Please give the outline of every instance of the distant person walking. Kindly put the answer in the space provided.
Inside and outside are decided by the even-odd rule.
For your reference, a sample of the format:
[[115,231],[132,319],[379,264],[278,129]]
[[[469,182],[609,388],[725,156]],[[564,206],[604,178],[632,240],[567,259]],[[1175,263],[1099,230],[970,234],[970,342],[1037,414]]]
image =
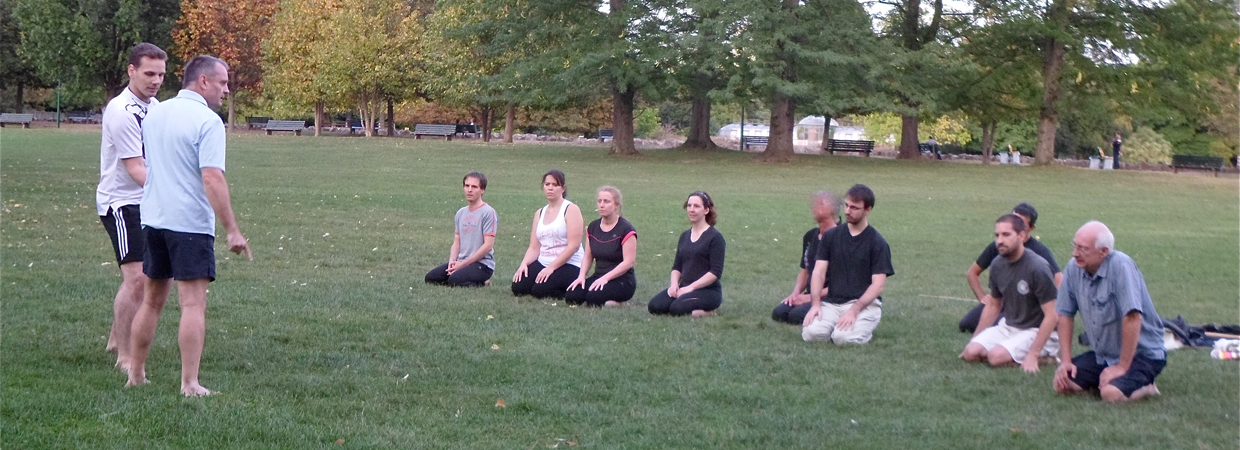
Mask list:
[[225,128],[216,111],[229,91],[228,65],[222,60],[209,56],[197,56],[186,65],[183,89],[173,98],[152,107],[145,120],[143,130],[148,172],[141,207],[146,246],[143,270],[147,277],[143,301],[133,321],[130,371],[127,386],[147,383],[145,365],[160,315],[175,278],[181,312],[178,340],[182,360],[181,391],[185,396],[203,396],[211,393],[198,382],[199,367],[205,339],[205,313],[207,288],[216,276],[214,247],[216,218],[220,219],[226,232],[229,250],[252,260],[251,250],[235,219],[225,175]]
[[1122,139],[1120,133],[1116,133],[1114,140],[1112,143],[1113,153],[1113,167],[1116,171],[1121,169]]
[[105,350],[117,352],[116,365],[127,373],[129,368],[130,348],[130,332],[133,319],[142,302],[146,277],[142,272],[145,242],[141,228],[140,206],[147,174],[142,133],[142,123],[148,112],[149,107],[158,103],[155,97],[165,78],[167,55],[161,48],[149,43],[140,43],[131,49],[127,71],[129,79],[127,88],[109,102],[103,113],[100,158],[100,178],[96,194],[97,211],[113,245],[114,253],[122,274],[122,282],[113,301],[113,320]]

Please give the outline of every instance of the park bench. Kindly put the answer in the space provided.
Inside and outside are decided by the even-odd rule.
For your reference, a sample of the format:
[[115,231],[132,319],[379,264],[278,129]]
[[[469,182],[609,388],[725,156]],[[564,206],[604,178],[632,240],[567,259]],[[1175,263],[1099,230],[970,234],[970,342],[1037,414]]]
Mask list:
[[76,123],[94,123],[96,122],[93,116],[93,112],[89,111],[72,111],[67,113],[67,117],[69,121]]
[[830,155],[836,152],[863,152],[867,158],[869,157],[874,147],[874,141],[850,140],[843,140],[829,139],[827,150]]
[[[355,119],[349,122],[349,130],[350,136],[355,131],[363,131],[362,123],[360,119]],[[379,129],[377,121],[373,126],[373,130],[377,133]]]
[[1178,173],[1178,169],[1182,168],[1189,169],[1212,170],[1216,177],[1223,167],[1223,159],[1219,157],[1188,155],[1172,155],[1172,161],[1173,173]]
[[420,137],[424,135],[429,136],[438,136],[443,137],[447,140],[450,141],[457,131],[457,125],[451,124],[416,124],[415,126],[414,133],[415,139],[420,139]]
[[5,124],[21,124],[25,128],[30,128],[30,125],[33,120],[34,116],[33,114],[4,113],[0,113],[0,127],[4,127]]
[[455,127],[455,134],[460,135],[476,136],[478,132],[477,126],[473,124],[456,124]]
[[743,150],[748,150],[749,147],[754,146],[758,146],[767,147],[769,140],[769,136],[744,136],[742,139],[742,144]]
[[247,116],[246,120],[247,128],[249,129],[253,129],[261,127],[265,128],[268,122],[272,120],[272,117],[252,116]]
[[612,129],[599,129],[598,134],[600,142],[606,142],[607,139],[613,139],[614,133]]
[[293,132],[299,136],[306,127],[306,122],[303,120],[271,120],[266,122],[265,129],[267,135],[271,135],[273,131],[286,131]]

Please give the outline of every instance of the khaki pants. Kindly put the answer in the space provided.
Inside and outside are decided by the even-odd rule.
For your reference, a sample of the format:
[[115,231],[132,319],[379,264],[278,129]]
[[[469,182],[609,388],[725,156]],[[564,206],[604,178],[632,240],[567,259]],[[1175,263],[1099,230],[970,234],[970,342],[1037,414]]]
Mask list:
[[821,306],[821,314],[808,326],[802,328],[802,337],[807,342],[831,341],[838,345],[849,344],[863,344],[870,341],[874,330],[881,320],[881,301],[875,300],[859,313],[852,328],[848,330],[837,330],[836,325],[840,318],[855,304],[857,300],[853,300],[842,304],[834,304],[823,302]]

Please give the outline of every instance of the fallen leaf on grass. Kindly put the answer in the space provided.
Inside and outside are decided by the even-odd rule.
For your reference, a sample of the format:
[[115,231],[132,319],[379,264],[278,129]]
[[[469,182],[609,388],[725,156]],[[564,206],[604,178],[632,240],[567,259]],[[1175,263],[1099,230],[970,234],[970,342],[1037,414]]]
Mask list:
[[345,440],[342,438],[341,438],[334,441],[336,444],[341,444],[345,443]]
[[493,315],[488,315],[486,318],[486,320],[492,320],[494,319]]
[[498,399],[495,405],[497,407],[502,408],[506,408],[506,406],[503,400],[502,399]]
[[500,348],[497,344],[493,344],[491,348],[493,349],[491,350],[498,350]]
[[1018,434],[1022,432],[1022,430],[1018,428],[1010,428],[1009,431],[1014,434]]

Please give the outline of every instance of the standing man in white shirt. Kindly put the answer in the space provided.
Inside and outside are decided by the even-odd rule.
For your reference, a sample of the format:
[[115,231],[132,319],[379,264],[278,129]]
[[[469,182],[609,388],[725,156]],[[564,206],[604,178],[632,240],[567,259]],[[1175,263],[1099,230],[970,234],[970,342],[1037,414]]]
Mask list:
[[148,174],[141,206],[146,248],[143,271],[148,278],[142,304],[133,321],[131,359],[128,386],[146,383],[145,365],[159,317],[175,278],[181,312],[178,340],[182,363],[181,392],[186,396],[201,396],[211,394],[198,381],[199,368],[205,337],[205,312],[207,287],[215,278],[214,236],[217,215],[226,231],[229,250],[252,259],[250,248],[239,228],[232,209],[225,171],[225,131],[223,122],[216,112],[229,90],[228,66],[223,60],[209,56],[197,56],[186,65],[183,88],[176,96],[151,109],[143,133],[147,151]]
[[140,43],[131,50],[128,59],[128,86],[107,104],[102,117],[102,133],[100,157],[100,179],[96,193],[97,211],[113,245],[114,253],[122,275],[122,282],[115,296],[113,305],[114,317],[105,350],[117,352],[116,366],[128,372],[130,326],[142,300],[146,278],[142,271],[145,244],[141,227],[139,204],[142,198],[146,175],[142,134],[142,125],[149,107],[159,102],[154,98],[164,81],[167,55],[161,48],[149,43]]

